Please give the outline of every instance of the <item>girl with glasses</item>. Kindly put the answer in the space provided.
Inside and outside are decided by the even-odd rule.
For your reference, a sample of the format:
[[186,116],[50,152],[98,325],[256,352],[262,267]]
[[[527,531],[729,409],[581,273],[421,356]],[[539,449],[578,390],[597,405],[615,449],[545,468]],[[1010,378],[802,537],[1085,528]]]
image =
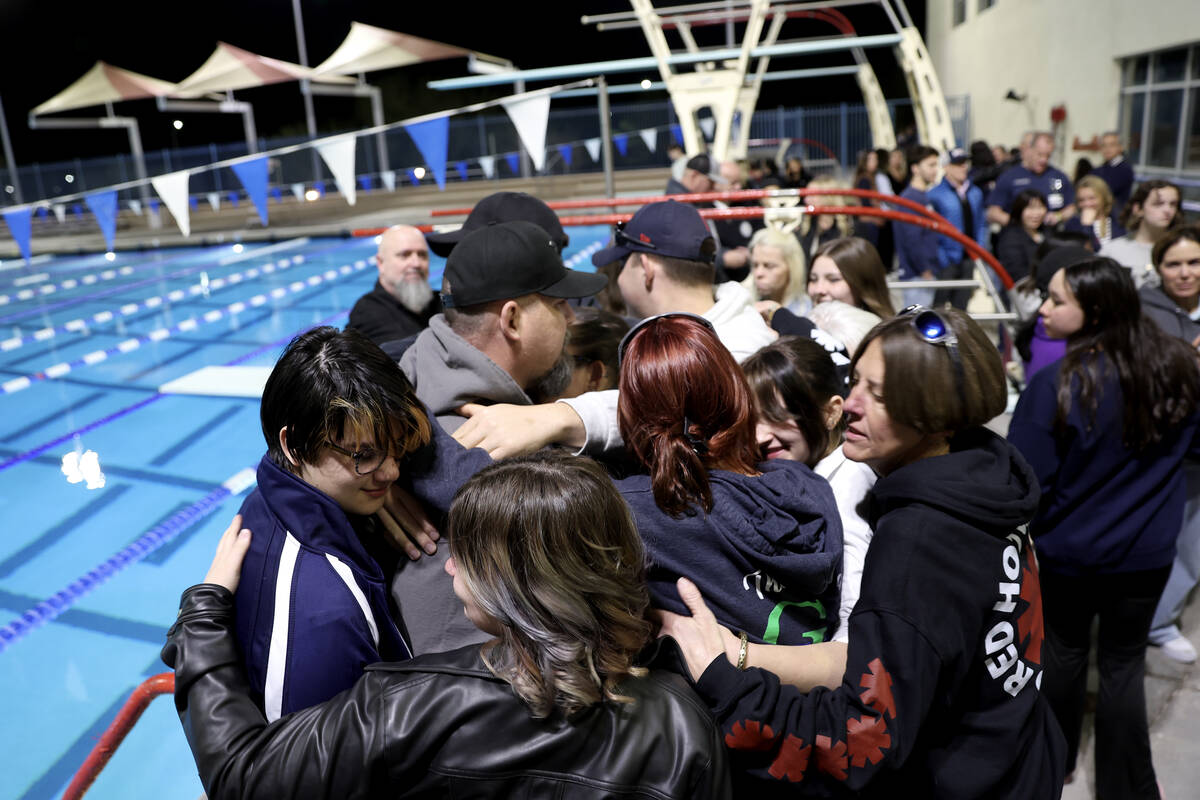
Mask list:
[[[803,693],[764,669],[745,669],[734,637],[720,626],[694,583],[679,580],[679,591],[692,616],[663,615],[663,629],[681,643],[689,671],[725,734],[741,782],[740,796],[777,795],[799,781],[798,793],[820,795],[859,792],[874,797],[932,797],[1057,798],[1061,792],[1064,752],[1062,737],[1038,688],[1041,672],[1041,621],[1037,569],[1024,527],[1037,509],[1035,477],[1011,445],[981,426],[1005,410],[1005,374],[994,344],[965,313],[954,310],[934,312],[917,307],[876,326],[860,344],[852,364],[852,389],[846,403],[845,456],[870,467],[879,477],[861,508],[874,533],[865,561],[859,599],[849,618],[849,641],[843,680],[832,690]],[[792,660],[804,661],[807,652],[792,648]]]
[[430,423],[412,388],[393,360],[362,334],[322,326],[295,337],[278,361],[264,387],[260,415],[268,450],[257,468],[257,487],[244,501],[240,513],[256,535],[247,555],[237,599],[237,636],[254,698],[270,720],[327,699],[355,683],[367,663],[410,658],[410,649],[390,610],[388,584],[399,553],[385,534],[384,503],[406,457],[430,440]]
[[1035,472],[1043,495],[1032,529],[1041,566],[1046,628],[1044,688],[1068,742],[1067,772],[1075,768],[1085,704],[1087,668],[1093,622],[1099,618],[1098,659],[1101,684],[1095,714],[1096,796],[1118,798],[1157,797],[1144,698],[1144,655],[1154,610],[1170,571],[1181,526],[1186,488],[1181,462],[1200,453],[1196,439],[1200,385],[1195,351],[1186,342],[1164,333],[1145,315],[1130,272],[1109,258],[1093,258],[1061,268],[1050,280],[1048,297],[1039,312],[1049,335],[1067,340],[1066,356],[1032,377],[1015,410],[1008,434]]

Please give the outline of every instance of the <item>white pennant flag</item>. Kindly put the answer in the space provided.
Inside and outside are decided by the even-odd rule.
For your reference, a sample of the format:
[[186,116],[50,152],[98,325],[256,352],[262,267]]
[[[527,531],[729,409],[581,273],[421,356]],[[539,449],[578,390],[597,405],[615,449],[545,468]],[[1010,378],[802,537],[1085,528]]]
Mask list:
[[216,192],[206,193],[206,199],[213,211],[219,211],[220,207],[220,195]]
[[657,131],[656,129],[651,128],[638,131],[640,136],[648,149],[652,153],[656,151]]
[[487,179],[493,178],[495,169],[495,156],[480,156],[478,159],[480,165]]
[[65,220],[66,209],[64,204],[54,204],[52,207],[52,211],[60,224],[64,222]]
[[510,117],[536,169],[540,172],[543,168],[545,160],[545,142],[550,102],[551,98],[549,94],[542,94],[522,99],[502,101],[502,105]]
[[710,117],[699,119],[699,124],[704,134],[706,139],[712,139],[714,133],[716,121]]
[[336,184],[339,190],[346,198],[349,205],[355,205],[356,199],[356,191],[354,170],[355,166],[355,136],[350,135],[325,142],[315,146],[333,175]]
[[389,171],[380,172],[380,179],[385,188],[390,192],[395,192],[396,180],[395,171]]
[[601,140],[598,138],[592,138],[585,141],[584,144],[587,151],[594,162],[600,162],[600,156]]
[[303,183],[294,183],[290,185],[291,192],[298,201],[304,201],[305,187]]
[[143,208],[141,200],[132,199],[128,201],[129,208],[137,215],[141,216],[143,212]]
[[154,189],[173,216],[182,233],[186,237],[190,236],[190,221],[188,199],[188,188],[189,172],[185,170],[157,176],[150,179]]

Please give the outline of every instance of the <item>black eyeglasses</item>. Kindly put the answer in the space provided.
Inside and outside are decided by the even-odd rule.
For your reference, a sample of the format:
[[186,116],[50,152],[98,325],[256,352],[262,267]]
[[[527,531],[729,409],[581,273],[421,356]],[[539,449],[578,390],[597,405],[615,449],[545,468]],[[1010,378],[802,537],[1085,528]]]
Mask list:
[[952,328],[938,312],[920,305],[911,305],[900,311],[900,317],[911,316],[910,322],[921,340],[934,345],[944,346],[948,351],[955,369],[957,388],[961,398],[965,379],[958,347],[958,339]]
[[621,221],[616,223],[615,228],[615,243],[619,245],[630,243],[640,247],[652,250],[657,250],[656,245],[649,241],[644,241],[640,239],[636,239],[625,233],[626,221]]
[[702,316],[688,312],[669,312],[645,318],[633,326],[624,336],[618,346],[618,365],[623,362],[626,349],[636,334],[649,325],[663,319],[675,317],[691,319],[700,323],[709,330],[714,330],[712,323]]
[[351,451],[328,440],[324,443],[332,449],[348,457],[353,461],[355,472],[359,475],[364,476],[369,475],[381,468],[388,457],[388,452],[369,447],[358,451]]

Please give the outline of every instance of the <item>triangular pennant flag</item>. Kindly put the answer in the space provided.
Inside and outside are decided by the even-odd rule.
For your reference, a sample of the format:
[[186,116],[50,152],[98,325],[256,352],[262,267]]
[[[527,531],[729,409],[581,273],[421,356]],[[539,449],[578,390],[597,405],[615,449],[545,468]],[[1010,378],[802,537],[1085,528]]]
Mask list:
[[519,153],[509,153],[504,156],[511,172],[515,175],[519,173]]
[[600,158],[601,140],[598,138],[591,138],[584,142],[585,147],[591,158],[594,162],[599,162]]
[[365,193],[370,193],[373,188],[373,177],[368,175],[357,176],[357,184],[358,188]]
[[356,201],[356,189],[354,177],[356,136],[350,135],[327,141],[315,146],[317,150],[332,174],[339,190],[346,199],[349,205],[353,206]]
[[714,134],[716,121],[710,117],[699,119],[699,125],[703,132],[706,139],[711,140]]
[[263,226],[267,226],[268,222],[267,192],[268,180],[268,159],[264,155],[253,159],[234,163],[231,167],[257,210]]
[[132,199],[128,201],[129,209],[139,216],[143,215],[143,207],[140,200]]
[[735,144],[738,142],[741,126],[741,110],[734,112],[731,127],[731,142]]
[[449,116],[443,116],[426,121],[403,126],[416,145],[427,165],[434,175],[435,180],[440,190],[445,189],[445,171],[448,147]]
[[627,154],[628,144],[628,138],[627,134],[617,133],[613,135],[613,143],[621,156],[625,156]]
[[656,152],[657,130],[653,128],[639,130],[639,135],[645,144],[648,150],[652,153]]
[[77,204],[72,204],[71,209],[72,214],[78,219],[82,219],[83,215],[83,208],[80,204],[76,203]]
[[318,194],[319,197],[323,198],[325,195],[325,188],[324,181],[314,181],[313,188]]
[[682,146],[684,138],[681,124],[672,124],[670,128],[674,141]]
[[269,195],[272,200],[277,204],[282,202],[282,193],[279,187],[272,187],[269,191]]
[[239,204],[239,193],[235,191],[230,191],[226,194],[226,198],[232,207],[237,208]]
[[112,251],[114,242],[117,213],[117,194],[115,190],[111,190],[87,195],[83,199],[93,214],[104,238],[106,245],[106,250]]
[[49,214],[48,207],[44,205],[41,205],[36,208],[36,214],[39,218],[43,219],[47,218]]
[[148,198],[148,207],[151,214],[157,214],[159,209],[159,201],[153,197]]
[[518,100],[506,100],[501,103],[517,130],[519,136],[533,162],[535,169],[540,172],[544,166],[546,133],[551,95],[546,93]]
[[567,166],[570,167],[572,163],[573,146],[570,144],[559,144],[557,147],[558,153]]
[[198,197],[189,195],[188,201],[190,209],[194,210],[198,209]]
[[388,171],[380,172],[381,184],[390,192],[395,192],[396,180],[394,171]]
[[414,169],[408,169],[407,174],[411,184],[415,186],[420,186],[420,179],[417,175]]
[[28,206],[4,211],[3,215],[13,239],[17,244],[23,258],[28,262],[31,258],[31,210]]
[[57,220],[60,224],[65,222],[66,208],[64,204],[54,204],[52,208]]
[[495,171],[495,156],[479,156],[478,161],[487,179],[493,178]]
[[218,211],[220,208],[220,196],[218,192],[209,192],[205,194],[206,199],[213,211]]
[[459,176],[461,181],[467,181],[469,174],[469,166],[467,161],[463,160],[455,163],[456,170]]
[[155,191],[171,213],[184,236],[190,236],[190,222],[188,202],[188,189],[189,173],[185,170],[157,176],[151,179],[151,183]]

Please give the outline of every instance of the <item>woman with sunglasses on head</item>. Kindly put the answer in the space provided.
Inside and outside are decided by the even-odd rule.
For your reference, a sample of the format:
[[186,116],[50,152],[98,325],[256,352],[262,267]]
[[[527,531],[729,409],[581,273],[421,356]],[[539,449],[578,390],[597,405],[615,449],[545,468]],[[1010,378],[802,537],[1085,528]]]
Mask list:
[[762,669],[739,669],[737,640],[719,626],[693,583],[682,579],[678,586],[692,617],[663,617],[664,630],[680,642],[691,674],[725,734],[745,796],[810,790],[814,794],[857,792],[873,797],[927,797],[1058,798],[1062,788],[1064,745],[1049,708],[1039,693],[1041,630],[1038,584],[1032,545],[1022,529],[1036,510],[1036,479],[1014,448],[982,425],[1005,410],[1005,373],[993,343],[965,313],[955,310],[934,312],[917,307],[877,326],[858,348],[852,367],[852,388],[846,404],[845,456],[870,466],[879,477],[862,508],[874,532],[864,566],[860,597],[849,619],[849,642],[844,680],[834,689],[801,693]]
[[[688,575],[715,597],[714,611],[723,624],[743,633],[742,643],[803,645],[828,641],[838,627],[838,581],[842,552],[841,528],[830,487],[800,461],[764,460],[757,444],[753,398],[740,368],[703,318],[688,314],[669,314],[644,320],[630,332],[622,346],[618,410],[620,430],[630,454],[644,471],[616,482],[632,509],[650,560],[649,580],[653,606],[683,612],[674,585],[680,575]],[[840,669],[824,671],[812,681],[826,684],[841,674]]]
[[1075,769],[1085,702],[1087,669],[1093,621],[1099,617],[1098,652],[1100,687],[1095,716],[1096,796],[1118,798],[1158,797],[1151,756],[1144,695],[1144,657],[1152,616],[1169,573],[1182,520],[1185,489],[1181,461],[1200,452],[1196,438],[1200,401],[1200,373],[1195,352],[1185,342],[1164,333],[1144,315],[1130,272],[1108,258],[1095,258],[1068,265],[1054,274],[1041,313],[1048,335],[1068,340],[1064,359],[1033,375],[1014,412],[1008,435],[1035,471],[1043,494],[1032,526],[1041,568],[1046,630],[1044,689],[1068,741],[1067,772]]
[[247,556],[237,599],[237,636],[253,695],[269,720],[327,699],[355,683],[367,663],[410,658],[410,647],[393,619],[388,587],[399,553],[388,541],[381,509],[406,457],[430,440],[430,423],[407,378],[380,348],[357,332],[320,327],[293,338],[272,371],[263,390],[260,415],[268,450],[257,468],[257,488],[247,497],[239,513],[256,536]]
[[255,577],[237,566],[259,535],[235,521],[223,537],[205,582],[186,591],[162,656],[175,671],[176,706],[208,798],[480,798],[730,798],[725,752],[710,716],[674,668],[679,656],[672,646],[652,646],[643,549],[627,507],[602,469],[585,458],[545,453],[492,465],[465,482],[449,509],[450,553],[445,579],[461,612],[485,633],[484,643],[370,667],[348,690],[323,703],[269,724],[251,699],[231,629],[240,614],[231,593]]

